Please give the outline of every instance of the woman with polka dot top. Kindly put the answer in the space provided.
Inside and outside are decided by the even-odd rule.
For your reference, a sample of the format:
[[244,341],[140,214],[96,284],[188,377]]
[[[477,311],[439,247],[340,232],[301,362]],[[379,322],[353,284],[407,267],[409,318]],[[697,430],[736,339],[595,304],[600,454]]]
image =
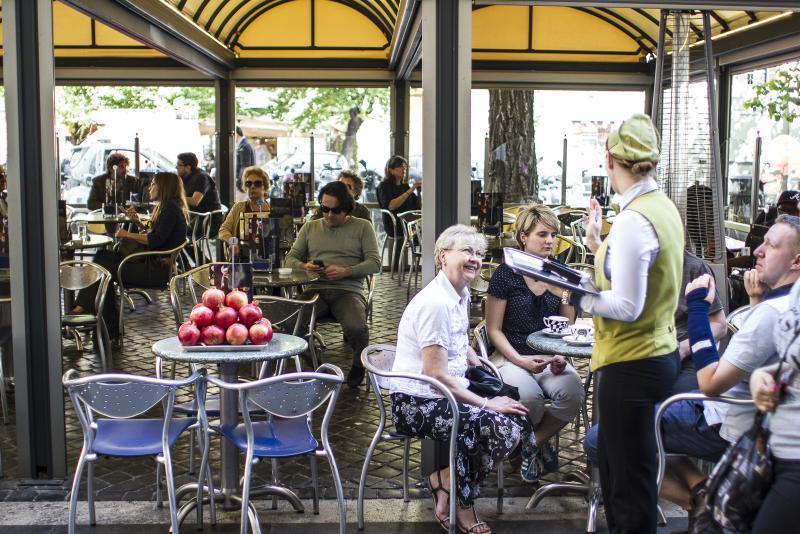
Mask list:
[[[525,342],[530,333],[545,328],[543,318],[555,315],[566,316],[572,323],[576,315],[575,309],[568,303],[569,294],[560,288],[516,274],[504,264],[496,269],[490,281],[486,306],[486,322],[488,335],[495,352],[492,358],[505,382],[518,388],[522,402],[529,411],[529,417],[536,428],[535,434],[538,451],[533,458],[524,458],[521,474],[525,481],[536,482],[541,473],[558,470],[558,458],[547,441],[576,416],[583,402],[584,392],[578,373],[559,355],[554,356],[534,355]],[[531,205],[519,214],[517,219],[516,238],[523,251],[545,258],[552,253],[559,223],[554,213],[545,205]],[[552,404],[545,410],[545,398],[549,398]]]

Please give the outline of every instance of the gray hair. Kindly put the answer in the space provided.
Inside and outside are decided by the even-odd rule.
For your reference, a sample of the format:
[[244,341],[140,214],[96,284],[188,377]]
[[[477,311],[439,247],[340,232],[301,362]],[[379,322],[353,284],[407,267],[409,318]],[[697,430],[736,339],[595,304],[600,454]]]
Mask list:
[[795,243],[795,247],[796,251],[800,249],[800,217],[786,214],[782,214],[777,217],[774,224],[784,224],[790,227],[794,231]]
[[434,252],[435,265],[437,269],[441,269],[440,252],[454,248],[456,244],[463,240],[474,246],[475,249],[480,252],[481,256],[485,253],[487,247],[487,243],[484,236],[472,227],[461,224],[456,224],[445,229],[436,240]]

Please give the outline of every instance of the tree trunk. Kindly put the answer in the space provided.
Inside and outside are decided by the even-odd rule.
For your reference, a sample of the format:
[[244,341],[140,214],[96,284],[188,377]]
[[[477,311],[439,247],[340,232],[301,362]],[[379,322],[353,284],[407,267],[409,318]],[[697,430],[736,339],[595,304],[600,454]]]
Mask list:
[[533,90],[519,90],[491,89],[489,109],[489,176],[485,186],[486,192],[503,192],[505,202],[526,202],[538,196],[538,180],[534,133],[535,129],[533,115],[534,94]]
[[342,153],[345,157],[351,166],[355,166],[356,144],[356,135],[358,130],[363,122],[363,119],[360,114],[360,110],[358,107],[354,107],[349,110],[350,117],[347,126],[345,137],[342,146]]

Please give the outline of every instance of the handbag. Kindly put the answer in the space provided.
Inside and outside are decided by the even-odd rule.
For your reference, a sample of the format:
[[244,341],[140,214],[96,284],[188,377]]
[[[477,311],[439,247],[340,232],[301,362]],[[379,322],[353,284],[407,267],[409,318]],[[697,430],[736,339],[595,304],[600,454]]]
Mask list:
[[494,374],[490,369],[482,366],[469,366],[464,376],[471,382],[468,388],[472,392],[485,397],[491,398],[501,396],[506,396],[518,401],[520,398],[518,388],[504,383],[502,379]]

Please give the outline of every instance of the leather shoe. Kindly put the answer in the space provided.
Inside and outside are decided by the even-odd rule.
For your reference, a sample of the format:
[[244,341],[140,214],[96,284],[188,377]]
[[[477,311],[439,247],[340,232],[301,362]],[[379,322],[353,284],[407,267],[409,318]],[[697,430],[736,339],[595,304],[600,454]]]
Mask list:
[[357,389],[363,380],[365,375],[365,368],[361,366],[353,366],[349,372],[346,380],[347,384],[350,389]]

